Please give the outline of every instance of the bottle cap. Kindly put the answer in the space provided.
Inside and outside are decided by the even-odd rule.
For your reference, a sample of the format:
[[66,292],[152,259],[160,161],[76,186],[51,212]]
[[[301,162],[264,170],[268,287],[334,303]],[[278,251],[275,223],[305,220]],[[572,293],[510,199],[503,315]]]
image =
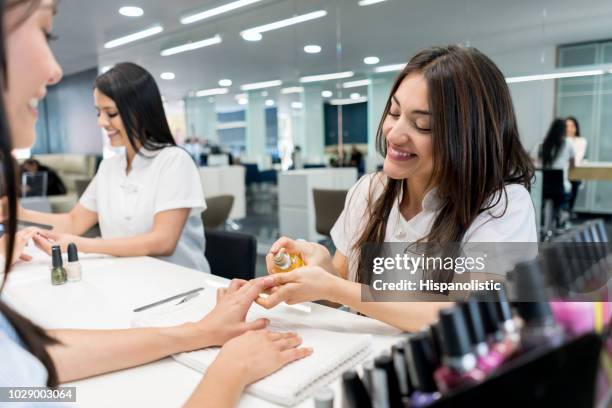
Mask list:
[[78,251],[76,246],[74,243],[70,243],[68,246],[67,250],[68,254],[68,262],[78,262]]
[[495,296],[489,291],[483,291],[475,293],[475,297],[478,301],[484,329],[487,336],[491,336],[502,337],[500,317],[495,300]]
[[291,264],[291,260],[289,256],[286,252],[284,248],[282,248],[274,255],[273,259],[273,263],[278,267],[282,269],[284,269],[288,268]]
[[62,257],[61,250],[60,246],[57,246],[57,245],[52,247],[52,264],[53,268],[59,267],[63,267],[63,262]]
[[448,309],[444,309],[440,311],[440,321],[443,337],[444,354],[450,357],[461,357],[471,353],[468,330],[461,310],[457,307],[453,307]]
[[486,337],[481,312],[478,303],[474,298],[469,298],[467,302],[462,303],[460,306],[467,324],[470,336],[471,344],[475,345],[486,342]]
[[394,406],[401,402],[401,396],[398,379],[396,373],[392,357],[388,355],[378,356],[374,361],[374,363],[376,370],[381,370],[385,374],[387,390],[387,394],[389,399],[389,405]]
[[410,375],[415,388],[422,392],[431,393],[438,391],[433,375],[435,370],[439,365],[439,360],[435,353],[432,339],[428,332],[422,331],[410,337],[407,348],[407,359]]
[[438,359],[439,359],[443,352],[442,335],[439,321],[438,321],[430,325],[429,330],[432,341],[434,351]]
[[342,382],[344,397],[348,403],[349,406],[354,407],[372,407],[369,403],[371,399],[362,381],[358,375],[354,370],[348,370],[342,374]]

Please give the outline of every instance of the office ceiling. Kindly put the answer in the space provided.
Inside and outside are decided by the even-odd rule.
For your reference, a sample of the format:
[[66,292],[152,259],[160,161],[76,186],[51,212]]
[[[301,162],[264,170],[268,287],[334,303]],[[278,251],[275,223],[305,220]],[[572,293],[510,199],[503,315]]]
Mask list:
[[[598,39],[612,38],[612,1],[606,0],[463,0],[390,0],[362,8],[356,0],[266,0],[192,25],[182,25],[178,18],[190,12],[208,9],[232,1],[223,0],[62,0],[54,32],[60,37],[52,46],[67,75],[96,66],[104,66],[123,61],[132,61],[143,65],[155,75],[167,100],[176,100],[195,90],[218,87],[217,82],[224,77],[232,79],[231,95],[217,98],[223,108],[230,109],[236,102],[232,95],[240,92],[238,85],[281,78],[285,86],[296,84],[300,76],[349,70],[355,71],[357,80],[373,70],[362,62],[364,57],[373,55],[380,58],[380,65],[405,62],[410,55],[424,46],[459,42],[472,44],[494,57],[529,47],[540,47]],[[238,33],[245,29],[320,9],[328,11],[326,17],[266,33],[260,42],[246,42]],[[149,27],[158,23],[164,25],[164,33],[110,50],[104,49],[105,42]],[[211,37],[220,34],[224,42],[220,44],[168,57],[159,56],[162,49],[189,41]],[[144,16],[137,18],[124,17],[117,12],[119,8],[128,5],[144,8]],[[303,46],[314,43],[322,47],[322,53],[312,55],[304,53]],[[176,78],[170,81],[159,79],[161,72],[175,72]],[[507,75],[530,73],[517,69]]]

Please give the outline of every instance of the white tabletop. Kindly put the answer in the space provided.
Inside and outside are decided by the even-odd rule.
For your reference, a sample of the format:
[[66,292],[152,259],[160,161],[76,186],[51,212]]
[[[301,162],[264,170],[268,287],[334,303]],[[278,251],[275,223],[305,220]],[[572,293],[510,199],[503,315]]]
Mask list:
[[[35,250],[30,250],[36,257],[31,263],[19,262],[10,274],[3,295],[9,303],[22,313],[46,328],[85,328],[94,329],[127,328],[138,314],[133,312],[134,308],[201,286],[207,287],[200,296],[216,296],[213,287],[227,280],[178,266],[149,257],[115,258],[91,254],[82,256],[83,281],[53,287],[50,282],[50,257]],[[77,387],[77,406],[82,407],[180,407],[187,399],[201,378],[201,374],[176,362],[171,357],[146,365],[71,383],[64,385]],[[277,311],[295,316],[308,325],[336,330],[373,334],[374,348],[377,352],[387,349],[398,339],[399,331],[387,325],[374,320],[312,303],[312,312],[305,313],[279,305]],[[279,407],[264,400],[245,394],[240,401],[239,407]],[[335,406],[340,406],[340,381],[335,381],[331,386],[336,392]],[[313,407],[311,399],[301,403],[299,407]]]

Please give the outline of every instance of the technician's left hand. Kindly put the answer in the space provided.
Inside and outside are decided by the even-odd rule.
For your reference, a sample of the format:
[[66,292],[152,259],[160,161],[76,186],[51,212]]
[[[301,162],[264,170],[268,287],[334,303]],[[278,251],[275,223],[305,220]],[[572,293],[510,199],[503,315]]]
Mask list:
[[64,233],[58,233],[46,230],[39,229],[37,234],[33,238],[34,242],[38,248],[50,255],[52,251],[52,246],[59,245],[62,252],[66,252],[68,244],[73,243],[80,247],[79,243],[81,239],[81,237],[75,235]]
[[286,304],[294,304],[311,301],[322,300],[334,301],[333,296],[337,285],[341,284],[342,279],[336,276],[331,274],[321,267],[317,266],[305,266],[286,273],[277,273],[268,277],[274,279],[274,286],[270,291],[268,298],[259,298],[255,301],[260,305],[268,309],[273,307],[284,301]]

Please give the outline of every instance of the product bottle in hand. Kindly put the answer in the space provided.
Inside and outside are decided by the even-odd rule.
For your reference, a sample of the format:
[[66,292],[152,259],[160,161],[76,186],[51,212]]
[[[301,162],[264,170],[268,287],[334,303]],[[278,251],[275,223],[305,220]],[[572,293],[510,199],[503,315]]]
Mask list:
[[302,258],[296,254],[288,254],[282,247],[272,259],[273,265],[273,273],[278,273],[289,272],[304,265]]

